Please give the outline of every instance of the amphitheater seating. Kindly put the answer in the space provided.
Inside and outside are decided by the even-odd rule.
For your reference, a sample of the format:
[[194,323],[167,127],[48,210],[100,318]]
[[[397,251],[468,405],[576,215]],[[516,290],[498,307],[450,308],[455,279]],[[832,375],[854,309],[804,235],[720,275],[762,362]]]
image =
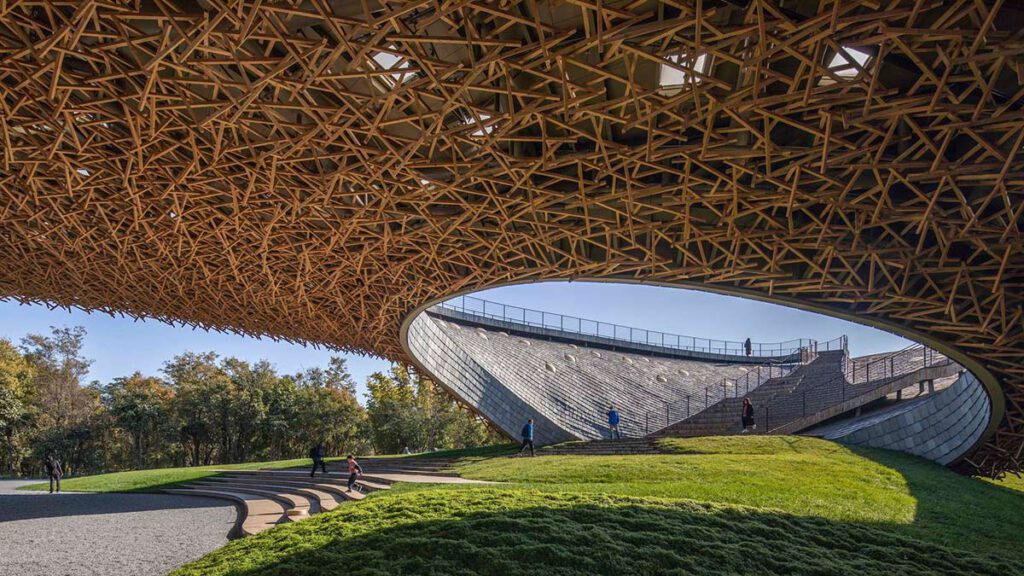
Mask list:
[[253,535],[270,528],[277,524],[288,520],[285,507],[274,499],[232,490],[228,487],[221,489],[204,488],[200,486],[192,487],[187,486],[182,488],[166,489],[165,493],[222,499],[231,501],[239,507],[239,511],[235,526],[229,536],[230,538]]
[[311,478],[307,469],[273,470],[228,470],[214,476],[165,490],[168,493],[207,497],[231,501],[239,509],[236,523],[229,537],[240,537],[256,534],[283,522],[302,520],[310,515],[333,510],[344,502],[362,500],[370,492],[389,489],[394,482],[430,482],[457,483],[474,482],[452,476],[444,470],[452,463],[449,459],[401,458],[397,459],[362,459],[361,464],[368,473],[357,479],[355,491],[347,492],[347,473],[336,464],[327,476],[318,473],[316,477]]

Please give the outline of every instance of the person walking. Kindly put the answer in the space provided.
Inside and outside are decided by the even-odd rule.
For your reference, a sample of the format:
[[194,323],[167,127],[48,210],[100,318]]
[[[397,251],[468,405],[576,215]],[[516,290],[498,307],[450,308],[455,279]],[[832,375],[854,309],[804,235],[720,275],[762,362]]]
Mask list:
[[363,475],[363,470],[352,454],[348,454],[347,459],[348,471],[349,475],[347,485],[347,492],[352,492],[355,483],[358,476]]
[[741,411],[741,419],[743,427],[742,433],[747,433],[749,429],[756,430],[756,424],[754,420],[754,408],[749,397],[748,398],[744,398]]
[[610,405],[607,414],[610,435],[610,439],[622,439],[621,433],[619,430],[619,415],[614,406]]
[[52,495],[56,484],[56,493],[60,493],[60,481],[63,475],[60,460],[54,456],[52,452],[47,451],[44,460],[44,467],[48,477],[49,477],[49,491]]
[[744,346],[746,356],[750,357],[752,354],[752,343],[750,338],[749,337],[745,339]]
[[531,457],[535,456],[534,445],[534,418],[529,418],[527,422],[523,427],[521,431],[522,441],[522,446],[519,455],[523,454],[527,447],[529,447]]
[[310,451],[310,456],[313,461],[313,466],[310,474],[311,478],[315,476],[315,472],[319,466],[325,476],[327,474],[326,465],[324,458],[325,451],[322,443],[318,442]]

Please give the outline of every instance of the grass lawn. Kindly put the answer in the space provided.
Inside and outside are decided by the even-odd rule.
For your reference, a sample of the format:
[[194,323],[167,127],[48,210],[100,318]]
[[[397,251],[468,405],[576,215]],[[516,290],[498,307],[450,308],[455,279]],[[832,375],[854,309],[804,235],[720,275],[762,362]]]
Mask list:
[[173,576],[309,576],[341,573],[352,575],[435,574],[581,575],[666,574],[827,574],[928,575],[932,574],[1013,575],[1017,567],[1005,560],[986,558],[901,537],[889,531],[865,525],[837,523],[821,518],[796,516],[770,510],[684,500],[591,493],[551,493],[532,490],[488,487],[456,490],[445,488],[403,490],[372,495],[365,502],[234,542],[178,570]]
[[672,455],[541,457],[533,459],[501,458],[474,462],[456,467],[463,477],[487,480],[503,480],[538,491],[662,497],[744,505],[838,522],[874,525],[900,535],[981,553],[1003,555],[1024,563],[1024,481],[1018,478],[994,484],[979,479],[964,477],[925,460],[897,452],[854,448],[810,437],[734,436],[662,440],[662,448]]
[[[293,459],[274,461],[195,467],[169,468],[120,472],[62,479],[61,487],[64,492],[94,492],[98,493],[119,492],[145,492],[157,490],[215,475],[218,470],[235,469],[253,469],[257,468],[276,469],[310,465],[310,459]],[[20,490],[49,490],[48,482],[22,486]]]
[[[505,482],[499,485],[397,485],[390,491],[372,493],[365,501],[235,542],[181,569],[174,575],[305,576],[333,574],[342,567],[345,574],[825,574],[1024,574],[1024,480],[1012,478],[997,482],[962,477],[927,461],[894,452],[851,448],[812,438],[755,436],[664,440],[660,455],[509,458],[510,446],[445,454],[460,459],[454,469],[466,477]],[[297,461],[259,464],[287,468]],[[103,489],[118,485],[105,474]]]
[[[93,492],[97,493],[120,492],[144,492],[155,491],[188,482],[215,475],[219,470],[238,469],[282,469],[309,466],[311,461],[308,458],[197,467],[169,468],[120,472],[62,479],[62,490],[70,492]],[[467,461],[512,453],[516,446],[509,444],[406,455],[368,456],[368,458],[397,458],[409,459],[432,458],[458,458]],[[48,483],[39,483],[25,486],[20,489],[38,491],[50,489]],[[340,458],[326,458],[327,462],[344,460]]]

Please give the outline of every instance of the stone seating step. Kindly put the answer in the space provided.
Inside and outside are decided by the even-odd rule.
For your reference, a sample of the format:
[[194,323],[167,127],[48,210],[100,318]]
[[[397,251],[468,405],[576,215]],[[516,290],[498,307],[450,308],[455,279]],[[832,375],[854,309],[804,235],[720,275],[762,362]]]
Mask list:
[[227,474],[218,477],[230,479],[246,480],[253,486],[270,480],[279,485],[298,488],[308,487],[327,492],[344,500],[360,500],[363,498],[352,495],[361,493],[356,491],[348,492],[346,484],[338,479],[325,478],[313,480],[306,478],[291,478],[276,476],[261,476]]
[[239,509],[239,513],[234,527],[229,537],[239,537],[257,534],[287,520],[285,507],[273,499],[229,490],[217,490],[205,488],[170,488],[162,491],[169,494],[189,495],[229,500],[237,504]]
[[[263,487],[270,490],[274,490],[287,491],[305,496],[312,499],[318,506],[319,510],[311,510],[310,515],[321,511],[327,511],[334,510],[344,499],[333,495],[328,492],[307,486],[292,486],[275,483],[269,479],[265,482],[255,479],[251,479],[252,485]],[[218,485],[231,486],[240,485],[240,481],[232,478],[218,476],[214,476],[204,480]]]
[[273,499],[284,505],[288,519],[293,521],[312,515],[319,507],[318,503],[314,509],[311,501],[305,496],[298,493],[297,489],[293,490],[287,487],[272,488],[266,485],[253,485],[233,483],[217,482],[204,480],[185,484],[184,488],[192,488],[222,490],[227,489],[233,492],[238,492],[260,496]]
[[[275,471],[271,472],[257,471],[232,471],[221,475],[221,477],[236,478],[248,477],[263,481],[270,480],[288,483],[311,484],[323,483],[341,486],[347,486],[348,474],[330,473],[326,475],[320,474],[312,478],[306,473],[294,473],[287,471]],[[358,478],[356,483],[365,485],[368,491],[388,489],[391,482],[385,478],[378,475],[366,474]]]
[[[228,474],[219,477],[224,478],[232,478],[244,479],[248,481],[257,483],[278,481],[295,486],[307,484],[328,484],[347,487],[347,476],[342,478],[326,476],[320,476],[314,479],[298,478],[280,475],[266,474],[268,475],[246,475],[236,476]],[[361,476],[356,481],[356,485],[360,486],[364,492],[370,492],[380,490],[386,490],[390,489],[390,484],[382,481],[368,480],[366,476]]]

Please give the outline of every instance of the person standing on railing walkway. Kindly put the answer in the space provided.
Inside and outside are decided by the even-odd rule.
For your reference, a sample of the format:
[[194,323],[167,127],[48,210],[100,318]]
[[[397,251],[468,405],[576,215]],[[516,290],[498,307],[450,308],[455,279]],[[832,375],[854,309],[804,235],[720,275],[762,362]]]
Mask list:
[[522,456],[527,447],[529,447],[531,457],[535,456],[533,435],[534,433],[534,418],[529,418],[527,422],[521,430],[522,442],[522,446],[518,455]]
[[621,433],[619,430],[619,415],[614,406],[610,405],[607,414],[610,435],[610,439],[622,439]]
[[741,421],[743,426],[742,433],[747,433],[749,429],[756,430],[756,424],[754,420],[754,408],[749,397],[748,398],[744,398],[741,410]]
[[750,357],[752,354],[752,343],[750,338],[749,337],[745,339],[744,346],[746,356]]

